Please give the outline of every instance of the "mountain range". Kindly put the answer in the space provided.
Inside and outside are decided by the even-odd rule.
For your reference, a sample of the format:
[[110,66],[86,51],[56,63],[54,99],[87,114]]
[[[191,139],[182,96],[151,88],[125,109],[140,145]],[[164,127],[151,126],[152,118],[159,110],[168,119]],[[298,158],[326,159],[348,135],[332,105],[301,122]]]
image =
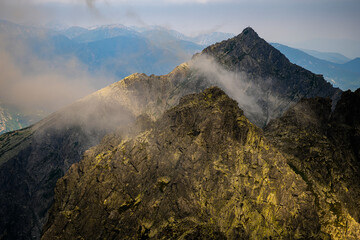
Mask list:
[[[18,88],[15,83],[22,79],[31,78],[34,74],[37,81],[41,78],[47,78],[53,73],[44,71],[44,69],[55,69],[63,79],[73,79],[76,74],[80,82],[72,83],[68,80],[59,79],[57,84],[62,85],[67,81],[65,85],[73,91],[72,98],[60,96],[64,101],[63,106],[92,92],[84,89],[99,89],[106,86],[135,72],[141,72],[147,74],[165,74],[181,63],[189,60],[194,53],[199,52],[206,46],[233,37],[233,34],[215,32],[191,37],[187,36],[176,31],[157,26],[142,28],[119,25],[108,25],[89,28],[73,27],[55,30],[38,27],[23,26],[2,20],[0,22],[1,50],[12,57],[16,69],[24,72],[22,77],[15,75],[13,80],[6,76],[2,77],[10,82],[14,89]],[[329,61],[337,61],[344,62],[348,60],[339,54],[314,52],[310,50],[304,50],[313,55],[313,57],[299,50],[290,48],[279,44],[273,44],[293,63],[297,64],[315,73],[323,75],[327,81],[343,90],[350,89],[354,91],[359,85],[359,63],[358,58],[342,64],[337,64]],[[19,100],[23,97],[3,91],[0,98],[1,106],[0,133],[18,129],[29,126],[53,112],[59,109],[58,103],[45,109],[36,102],[25,107],[21,105],[28,100]],[[4,84],[1,89],[7,89],[9,84]],[[34,65],[34,63],[42,62],[47,64]],[[327,60],[322,60],[314,57],[314,55]],[[79,90],[75,89],[74,85],[78,86]],[[15,97],[17,105],[13,103]],[[80,73],[75,68],[81,69]],[[66,88],[64,92],[70,92]],[[7,93],[10,97],[4,97]],[[10,65],[9,69],[15,67]],[[8,61],[6,57],[3,61]]]
[[[16,71],[15,76],[20,72],[24,72],[23,76],[16,76],[12,80],[5,70],[2,77],[4,82],[0,88],[4,89],[9,88],[8,84],[16,88],[16,82],[27,81],[18,79],[26,79],[33,75],[37,78],[47,78],[53,73],[44,71],[54,69],[58,71],[60,75],[65,74],[64,78],[75,78],[73,74],[77,74],[82,78],[84,74],[95,76],[86,78],[79,84],[85,84],[92,89],[99,89],[113,82],[123,78],[135,72],[142,72],[148,74],[165,74],[181,63],[190,59],[193,54],[202,50],[205,47],[194,42],[211,43],[230,35],[221,33],[200,35],[196,38],[191,38],[174,31],[159,27],[155,27],[143,29],[129,28],[122,25],[113,25],[90,28],[72,27],[62,30],[54,30],[45,28],[20,25],[5,21],[0,19],[0,34],[1,42],[0,46],[4,69],[8,65],[9,57],[13,60],[13,65],[6,70]],[[18,129],[34,123],[59,108],[44,109],[32,103],[31,109],[27,108],[23,109],[22,103],[14,104],[14,96],[4,97],[5,93],[1,92],[0,102],[2,111],[0,123],[0,133]],[[72,68],[75,63],[82,72],[78,73]],[[30,117],[27,116],[29,112],[40,113]],[[79,92],[75,95],[79,98],[85,96]]]
[[[281,44],[273,43],[272,45],[283,53],[291,62],[303,67],[315,73],[323,75],[327,81],[331,83],[335,86],[345,90],[349,89],[355,91],[359,87],[360,79],[360,59],[356,58],[343,63],[335,63],[330,61],[317,58],[312,55],[318,56],[319,54],[317,52],[309,51],[304,52],[304,51],[286,46]],[[325,57],[322,55],[323,59]]]
[[347,63],[348,62],[352,60],[349,58],[339,53],[331,52],[322,52],[314,50],[304,49],[298,49],[314,57],[331,62],[341,64]]
[[360,235],[358,204],[360,193],[358,186],[360,163],[359,147],[360,92],[342,91],[334,87],[322,77],[292,63],[278,50],[259,37],[253,29],[247,28],[240,34],[230,39],[211,45],[166,75],[133,74],[63,108],[30,127],[0,135],[0,142],[0,229],[0,239],[106,239],[146,238],[181,239],[268,239],[272,238],[305,239],[357,239]]

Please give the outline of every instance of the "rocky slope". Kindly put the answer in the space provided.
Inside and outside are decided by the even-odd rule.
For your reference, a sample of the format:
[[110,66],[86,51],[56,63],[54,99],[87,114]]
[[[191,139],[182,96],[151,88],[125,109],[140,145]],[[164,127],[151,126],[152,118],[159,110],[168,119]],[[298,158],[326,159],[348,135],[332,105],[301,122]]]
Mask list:
[[179,105],[169,110],[156,122],[140,120],[141,126],[146,129],[138,133],[119,134],[106,137],[101,144],[87,151],[83,160],[78,164],[73,165],[67,174],[57,184],[54,205],[42,239],[143,239],[147,238],[162,239],[189,239],[300,238],[318,237],[322,235],[315,205],[315,199],[307,188],[306,182],[288,166],[284,157],[265,141],[261,130],[249,122],[236,103],[218,88],[210,88],[201,93],[187,96],[181,99]]
[[179,103],[181,97],[188,94],[199,92],[213,85],[218,85],[237,101],[250,121],[262,127],[272,118],[279,116],[289,105],[302,97],[323,96],[337,99],[341,91],[334,88],[322,78],[290,63],[280,52],[269,45],[248,27],[239,36],[209,47],[187,64],[182,64],[167,75],[162,76],[134,74],[95,93],[57,112],[29,128],[2,135],[0,141],[1,150],[0,155],[0,212],[2,216],[0,223],[0,237],[4,239],[38,239],[42,228],[47,219],[49,209],[53,200],[55,183],[59,178],[63,176],[70,166],[80,160],[85,150],[99,143],[103,136],[119,127],[129,127],[134,123],[133,119],[145,113],[152,120],[156,120],[167,110]]
[[284,153],[290,167],[303,178],[316,198],[316,206],[323,231],[331,235],[332,239],[360,239],[360,212],[358,207],[360,203],[360,157],[359,153],[360,145],[360,88],[355,92],[345,91],[332,113],[330,99],[319,98],[311,99],[304,99],[286,112],[282,117],[271,122],[265,129],[265,135],[276,147]]
[[[259,37],[255,31],[251,28],[246,28],[241,34],[230,40],[221,42],[204,49],[202,53],[214,57],[218,63],[225,68],[233,72],[240,72],[245,73],[245,77],[240,78],[245,83],[242,87],[247,95],[255,97],[260,110],[249,113],[244,109],[250,120],[259,126],[263,127],[272,119],[281,116],[288,107],[297,102],[304,97],[308,98],[317,96],[324,97],[330,97],[336,102],[341,91],[332,87],[330,83],[326,82],[322,76],[314,74],[307,70],[289,62],[287,58],[263,39]],[[238,100],[236,96],[229,95],[236,100]],[[243,107],[240,100],[239,105]]]
[[97,145],[105,134],[113,131],[119,127],[127,127],[133,123],[133,119],[141,114],[146,113],[154,119],[158,117],[165,109],[176,104],[181,95],[189,91],[195,91],[202,85],[197,81],[198,86],[187,84],[188,88],[180,91],[181,80],[183,67],[179,67],[167,76],[147,76],[143,74],[135,74],[103,89],[53,114],[36,124],[28,128],[0,135],[0,213],[2,217],[0,221],[0,239],[38,239],[43,225],[46,221],[49,209],[53,201],[54,189],[57,180],[62,177],[72,164],[80,160],[84,151],[92,146]]
[[358,239],[360,235],[359,213],[360,189],[358,185],[360,178],[359,149],[360,89],[354,93],[345,92],[332,113],[331,100],[323,98],[303,99],[280,118],[272,121],[265,129],[265,134],[248,121],[236,103],[218,88],[210,88],[201,93],[187,96],[181,99],[179,105],[167,111],[159,120],[152,122],[149,117],[141,117],[137,122],[136,130],[109,135],[97,146],[87,151],[82,161],[72,166],[70,170],[57,184],[54,205],[42,239],[109,239],[132,239],[136,238],[171,239],[262,239],[266,238],[287,239]]

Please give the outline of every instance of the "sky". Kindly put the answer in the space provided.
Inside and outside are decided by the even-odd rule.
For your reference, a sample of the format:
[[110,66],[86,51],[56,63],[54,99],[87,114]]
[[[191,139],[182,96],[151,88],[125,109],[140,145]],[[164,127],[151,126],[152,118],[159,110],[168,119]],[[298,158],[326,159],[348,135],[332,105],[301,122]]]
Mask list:
[[250,26],[263,38],[269,42],[277,42],[294,47],[333,52],[339,52],[350,58],[360,57],[360,1],[356,0],[151,0],[19,0],[0,0],[0,18],[18,23],[47,25],[90,26],[108,24],[118,24],[143,26],[158,25],[177,30],[188,35],[196,35],[202,33],[217,31],[239,34],[245,27]]

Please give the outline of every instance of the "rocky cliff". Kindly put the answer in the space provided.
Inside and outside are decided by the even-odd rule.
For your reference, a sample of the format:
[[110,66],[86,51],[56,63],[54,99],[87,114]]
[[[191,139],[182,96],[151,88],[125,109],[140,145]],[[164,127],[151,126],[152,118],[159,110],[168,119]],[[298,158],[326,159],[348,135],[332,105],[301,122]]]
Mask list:
[[343,93],[334,111],[331,113],[331,100],[322,98],[304,99],[286,112],[282,117],[271,122],[265,129],[265,135],[276,147],[284,153],[290,167],[306,182],[316,199],[316,207],[323,231],[328,233],[334,239],[358,239],[360,235],[360,213],[358,207],[360,203],[360,160],[359,156],[360,142],[360,89],[355,92],[348,91]]
[[2,216],[0,223],[0,237],[4,239],[39,239],[42,228],[47,219],[49,209],[53,201],[55,182],[64,175],[72,164],[78,162],[86,150],[99,143],[103,136],[114,131],[118,128],[131,128],[135,118],[146,113],[152,121],[156,121],[167,110],[178,104],[181,97],[188,94],[200,92],[213,85],[218,85],[237,101],[244,111],[244,115],[260,127],[264,126],[270,119],[278,116],[294,102],[303,97],[321,96],[337,99],[341,91],[326,83],[324,79],[290,63],[287,59],[258,36],[252,29],[248,28],[235,38],[216,44],[204,50],[201,54],[194,56],[193,60],[176,68],[169,74],[162,76],[134,74],[95,93],[55,113],[29,128],[2,135],[0,141],[0,212]]
[[84,159],[78,164],[73,165],[67,174],[59,181],[55,190],[55,202],[42,239],[205,239],[304,238],[319,237],[323,235],[316,210],[316,200],[305,181],[291,169],[282,155],[265,140],[261,130],[249,122],[236,103],[218,88],[210,88],[201,93],[187,96],[181,99],[179,105],[165,112],[161,118],[153,123],[145,121],[146,130],[135,133],[110,135],[99,145],[86,151]]
[[[71,165],[79,161],[84,151],[100,142],[104,135],[113,131],[118,128],[126,128],[133,124],[135,118],[144,113],[148,114],[152,119],[156,119],[166,109],[176,104],[182,95],[190,92],[197,91],[202,88],[201,81],[196,82],[196,86],[192,83],[184,83],[183,80],[187,74],[188,67],[184,65],[177,68],[167,76],[148,76],[144,74],[134,74],[116,83],[96,92],[53,114],[34,125],[28,128],[0,135],[0,212],[3,217],[0,220],[0,239],[39,239],[43,225],[47,221],[48,211],[53,201],[54,189],[57,180],[64,175]],[[181,88],[181,84],[188,87]]]
[[[334,100],[334,105],[342,92],[338,89],[333,88],[331,84],[324,80],[323,75],[317,75],[297,65],[291,63],[282,53],[262,39],[258,35],[251,27],[245,29],[242,33],[232,39],[215,44],[203,50],[201,54],[211,56],[222,66],[229,71],[243,73],[243,77],[239,78],[243,83],[241,88],[245,90],[244,94],[255,97],[254,102],[259,108],[257,111],[247,111],[247,107],[243,105],[241,100],[236,95],[232,94],[230,96],[238,101],[251,121],[260,127],[264,127],[270,120],[281,116],[288,107],[297,102],[302,98],[321,97],[328,97]],[[227,87],[222,85],[220,80],[218,85],[225,89]]]
[[344,93],[333,112],[331,112],[331,100],[323,98],[302,99],[299,103],[292,107],[281,117],[271,122],[265,129],[265,137],[261,130],[248,121],[236,103],[218,88],[210,88],[201,93],[187,96],[181,99],[179,105],[165,112],[163,116],[153,123],[148,117],[139,117],[136,130],[109,135],[97,146],[88,150],[80,163],[73,165],[68,173],[57,182],[55,201],[42,239],[75,239],[80,238],[105,239],[141,239],[262,239],[266,238],[285,239],[356,239],[360,238],[359,210],[360,190],[358,183],[360,179],[359,148],[360,91]]

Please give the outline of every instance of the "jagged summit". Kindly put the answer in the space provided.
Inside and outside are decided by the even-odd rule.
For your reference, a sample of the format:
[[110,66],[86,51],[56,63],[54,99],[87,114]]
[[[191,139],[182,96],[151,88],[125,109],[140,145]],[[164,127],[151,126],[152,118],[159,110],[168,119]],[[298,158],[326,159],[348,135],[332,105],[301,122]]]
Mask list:
[[255,37],[259,37],[259,36],[253,28],[249,26],[250,27],[245,28],[242,32],[242,33],[238,35],[238,37],[240,36]]
[[317,211],[322,223],[321,229],[331,235],[331,239],[359,239],[360,233],[360,211],[359,207],[360,193],[359,181],[360,177],[360,107],[360,89],[355,92],[348,91],[343,93],[334,111],[331,112],[331,104],[329,99],[320,98],[304,99],[288,110],[282,117],[270,122],[264,131],[267,139],[287,156],[289,166],[305,180],[309,186],[308,190],[312,192],[317,200]]
[[[335,105],[342,91],[335,88],[320,75],[315,74],[301,67],[291,63],[281,52],[272,46],[259,36],[252,28],[248,27],[242,33],[235,37],[210,46],[206,48],[198,55],[194,57],[209,56],[214,59],[220,65],[228,71],[239,73],[243,73],[242,77],[236,81],[241,82],[240,87],[248,95],[256,98],[254,104],[258,105],[261,111],[250,112],[243,106],[245,113],[254,123],[261,127],[267,124],[273,118],[280,116],[288,107],[297,102],[302,98],[321,97],[330,97]],[[237,97],[232,95],[237,100],[241,103]]]
[[[53,201],[55,183],[67,172],[71,164],[79,162],[85,150],[99,143],[104,134],[115,131],[117,127],[140,115],[145,114],[155,121],[166,111],[179,104],[179,101],[184,95],[198,93],[211,86],[219,86],[225,93],[238,102],[246,117],[259,127],[263,127],[270,119],[278,117],[292,104],[304,97],[316,96],[334,98],[340,91],[334,88],[321,77],[291,63],[281,53],[259,37],[253,29],[247,28],[239,35],[231,39],[210,46],[192,60],[205,67],[200,71],[191,63],[180,65],[170,73],[162,76],[139,74],[134,74],[95,93],[52,115],[33,127],[4,135],[0,140],[0,216],[0,234],[10,239],[29,239],[33,236],[38,239],[48,215],[48,211]],[[205,65],[209,62],[204,61],[204,56],[210,56],[214,65]],[[186,133],[198,134],[198,129],[190,129]],[[186,110],[181,118],[187,116]],[[196,108],[191,110],[196,114]],[[214,107],[214,113],[219,114]],[[222,128],[215,126],[217,130]]]
[[202,51],[203,54],[208,54],[220,59],[222,63],[226,64],[229,69],[236,69],[250,73],[263,76],[276,74],[275,70],[280,72],[282,68],[288,69],[292,65],[288,59],[279,51],[270,45],[255,32],[251,27],[247,27],[237,36],[233,38],[214,45],[210,46]]
[[264,141],[262,131],[248,121],[235,101],[231,99],[219,88],[214,87],[197,94],[191,94],[181,99],[179,104],[169,110],[150,128],[135,136],[120,136],[114,137],[87,151],[84,158],[79,164],[73,165],[65,177],[59,180],[56,189],[55,201],[42,239],[72,239],[74,235],[86,239],[268,239],[277,238],[292,239],[300,236],[304,238],[319,238],[319,224],[314,204],[315,200],[306,189],[306,183],[287,166],[284,157]]

